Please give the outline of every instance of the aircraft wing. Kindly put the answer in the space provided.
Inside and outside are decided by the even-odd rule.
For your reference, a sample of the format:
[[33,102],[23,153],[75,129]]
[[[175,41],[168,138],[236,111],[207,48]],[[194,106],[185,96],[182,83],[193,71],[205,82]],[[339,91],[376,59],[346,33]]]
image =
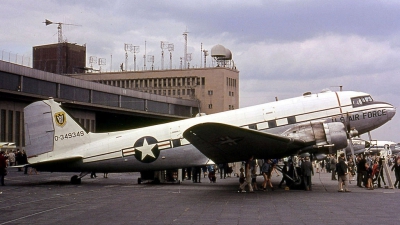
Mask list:
[[185,138],[194,146],[205,155],[217,163],[234,162],[247,160],[252,156],[259,159],[272,158],[282,158],[282,157],[297,153],[300,149],[315,143],[307,143],[301,140],[291,138],[274,134],[260,132],[255,130],[247,129],[229,125],[217,123],[200,123],[189,128],[183,133],[183,137]]

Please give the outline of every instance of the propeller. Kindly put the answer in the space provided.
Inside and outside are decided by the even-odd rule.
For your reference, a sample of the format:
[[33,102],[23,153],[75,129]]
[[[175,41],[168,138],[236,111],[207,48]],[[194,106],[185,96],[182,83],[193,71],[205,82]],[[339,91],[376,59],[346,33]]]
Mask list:
[[346,128],[347,132],[348,142],[350,146],[350,149],[352,154],[353,162],[355,163],[356,161],[354,152],[354,148],[353,143],[351,138],[356,136],[358,135],[358,131],[354,128],[351,128],[350,123],[350,119],[349,112],[347,112],[346,115],[347,116],[345,120],[346,124]]

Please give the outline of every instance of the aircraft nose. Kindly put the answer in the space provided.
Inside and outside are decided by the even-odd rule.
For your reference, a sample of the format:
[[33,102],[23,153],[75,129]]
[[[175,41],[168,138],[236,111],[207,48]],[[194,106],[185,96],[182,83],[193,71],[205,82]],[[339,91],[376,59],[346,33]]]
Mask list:
[[389,120],[393,118],[396,113],[396,108],[394,106],[390,105],[392,107],[388,107],[387,112],[387,116]]

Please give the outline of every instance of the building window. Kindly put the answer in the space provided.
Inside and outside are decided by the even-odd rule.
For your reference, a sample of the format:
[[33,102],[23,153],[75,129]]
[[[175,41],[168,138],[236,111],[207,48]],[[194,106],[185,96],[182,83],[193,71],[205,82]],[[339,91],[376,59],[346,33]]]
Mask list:
[[209,104],[208,107],[210,109],[212,109],[212,104]]
[[185,89],[182,89],[182,95],[185,95]]
[[202,85],[205,85],[205,77],[200,78],[202,79]]
[[177,90],[177,95],[180,96],[180,89]]
[[166,90],[163,90],[163,95],[166,95]]
[[190,89],[187,89],[187,95],[190,95]]
[[170,97],[171,93],[171,90],[168,90],[168,94]]
[[208,95],[213,95],[213,90],[208,90]]
[[173,96],[177,95],[176,94],[176,90],[173,90]]

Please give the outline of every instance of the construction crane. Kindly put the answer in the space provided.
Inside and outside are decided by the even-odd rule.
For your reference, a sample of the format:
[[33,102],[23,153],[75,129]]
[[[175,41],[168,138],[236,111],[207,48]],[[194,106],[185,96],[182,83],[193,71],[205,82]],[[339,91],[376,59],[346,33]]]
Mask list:
[[58,24],[58,28],[57,26],[58,32],[58,43],[57,60],[57,74],[62,74],[62,60],[61,53],[62,45],[60,45],[64,42],[62,34],[62,26],[65,25],[80,26],[82,25],[70,24],[58,22],[56,23],[49,20],[45,19],[45,22],[42,22],[47,26],[53,24]]

